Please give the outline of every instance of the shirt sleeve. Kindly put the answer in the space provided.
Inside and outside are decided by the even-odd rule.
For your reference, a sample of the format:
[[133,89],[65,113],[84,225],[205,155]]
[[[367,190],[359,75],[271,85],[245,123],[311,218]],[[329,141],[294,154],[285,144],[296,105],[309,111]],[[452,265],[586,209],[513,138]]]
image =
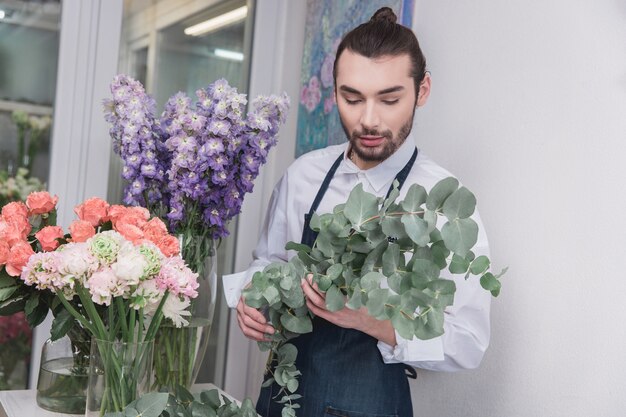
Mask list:
[[284,247],[287,237],[287,174],[285,174],[274,188],[266,213],[264,222],[256,248],[253,252],[253,260],[247,270],[237,273],[223,276],[223,283],[226,301],[230,308],[236,308],[243,289],[252,279],[255,272],[263,270],[269,263],[281,261],[286,262],[288,254]]
[[[449,273],[447,269],[442,272],[442,278],[455,280],[456,290],[453,305],[447,308],[444,313],[444,334],[439,337],[424,341],[416,338],[409,340],[403,338],[396,332],[397,345],[393,347],[383,342],[378,342],[378,347],[385,363],[404,363],[413,367],[437,371],[455,371],[465,369],[473,369],[478,367],[489,344],[490,332],[490,323],[489,318],[491,298],[491,294],[482,288],[479,281],[479,276],[470,276],[466,281],[463,275]],[[489,256],[488,241],[479,215],[472,216],[479,226],[479,234],[477,243],[473,249],[476,257],[483,255]]]

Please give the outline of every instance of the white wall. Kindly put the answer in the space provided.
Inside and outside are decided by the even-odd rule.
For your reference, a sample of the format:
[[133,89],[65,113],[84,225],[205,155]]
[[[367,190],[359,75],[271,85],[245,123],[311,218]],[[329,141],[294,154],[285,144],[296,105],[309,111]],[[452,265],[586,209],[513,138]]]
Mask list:
[[[492,247],[492,258],[497,267],[509,266],[501,296],[493,301],[491,346],[479,370],[450,374],[421,371],[411,386],[416,417],[553,417],[622,416],[626,407],[626,324],[626,279],[619,266],[626,250],[626,196],[622,182],[626,172],[626,100],[626,3],[619,0],[486,1],[416,0],[415,30],[425,51],[434,82],[430,102],[416,114],[416,128],[419,148],[459,176],[476,194]],[[237,269],[245,268],[256,237],[256,228],[273,184],[293,156],[295,125],[284,128],[280,147],[252,198],[246,201],[238,243]],[[250,372],[245,393],[256,398],[258,355],[251,347],[248,361],[240,355],[228,356]],[[302,48],[291,47],[283,57],[281,77],[299,77]],[[231,329],[230,349],[242,354],[235,324]],[[290,27],[290,42],[302,40],[303,26]],[[298,0],[292,13],[303,13],[303,0]],[[291,14],[289,21],[303,21],[302,14]],[[269,24],[261,33],[277,30]],[[253,61],[252,76],[260,68]],[[293,79],[285,78],[282,85],[293,83]],[[284,5],[282,0],[274,0],[269,3]],[[227,389],[236,389],[233,379]],[[292,99],[297,106],[297,89]]]
[[439,162],[453,171],[476,193],[492,247],[492,258],[499,266],[508,265],[511,271],[503,278],[503,294],[492,303],[492,344],[480,369],[460,374],[420,373],[412,386],[416,417],[453,416],[507,417],[538,416],[554,417],[623,416],[626,411],[626,325],[626,281],[621,264],[626,250],[626,194],[623,184],[626,173],[626,2],[615,0],[490,1],[484,0],[462,1],[417,1],[415,28],[434,78],[430,102],[417,114],[418,145]]

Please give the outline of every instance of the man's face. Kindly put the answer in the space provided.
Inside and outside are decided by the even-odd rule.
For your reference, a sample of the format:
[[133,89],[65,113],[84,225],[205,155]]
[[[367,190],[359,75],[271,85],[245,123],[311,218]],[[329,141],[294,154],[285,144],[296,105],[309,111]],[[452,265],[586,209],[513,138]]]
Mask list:
[[416,102],[414,81],[410,74],[411,64],[409,55],[387,56],[371,59],[347,49],[342,52],[337,63],[336,96],[338,109],[343,127],[350,142],[358,166],[363,169],[371,168],[387,158],[401,146],[411,130],[416,105],[423,104]]

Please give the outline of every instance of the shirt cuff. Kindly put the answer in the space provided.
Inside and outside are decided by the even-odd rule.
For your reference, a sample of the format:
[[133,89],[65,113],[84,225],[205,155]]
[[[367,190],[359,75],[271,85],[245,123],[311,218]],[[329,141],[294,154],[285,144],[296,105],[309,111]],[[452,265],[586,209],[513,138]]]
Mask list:
[[405,363],[414,366],[415,363],[425,361],[444,361],[444,355],[442,338],[438,337],[427,340],[421,340],[415,337],[411,340],[404,339],[395,330],[397,345],[393,347],[381,341],[378,342],[378,348],[382,356],[384,363]]
[[244,271],[228,275],[224,275],[222,279],[225,297],[228,305],[231,308],[236,308],[237,305],[241,296],[241,293],[243,289],[248,282],[248,271]]

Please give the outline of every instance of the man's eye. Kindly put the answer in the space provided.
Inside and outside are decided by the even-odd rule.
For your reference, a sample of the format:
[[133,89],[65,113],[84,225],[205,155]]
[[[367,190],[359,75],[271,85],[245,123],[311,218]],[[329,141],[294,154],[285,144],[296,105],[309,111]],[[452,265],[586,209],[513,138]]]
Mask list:
[[397,103],[398,103],[399,99],[396,99],[392,100],[383,100],[383,103],[387,105],[393,105]]
[[360,99],[356,99],[352,100],[346,98],[345,100],[347,104],[352,105],[354,105],[360,103],[361,101]]

